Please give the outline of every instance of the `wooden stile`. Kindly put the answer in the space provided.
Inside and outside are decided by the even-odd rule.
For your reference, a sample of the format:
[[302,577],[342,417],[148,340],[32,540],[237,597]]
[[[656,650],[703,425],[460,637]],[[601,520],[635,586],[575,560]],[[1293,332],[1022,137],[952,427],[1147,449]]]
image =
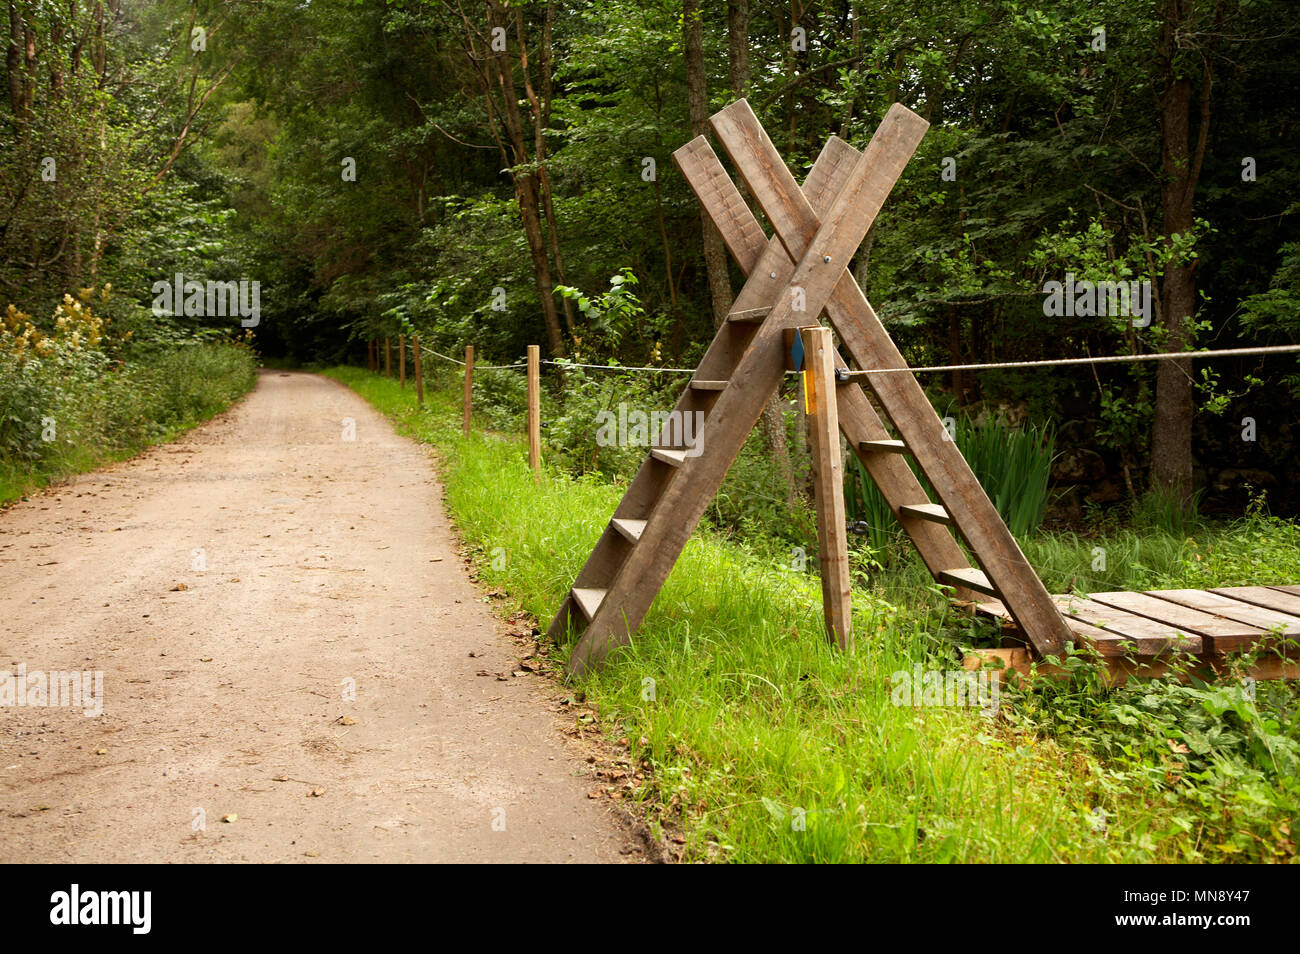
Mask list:
[[[674,158],[747,280],[672,413],[701,415],[703,422],[690,446],[671,438],[651,449],[550,625],[548,635],[558,642],[578,633],[568,666],[575,675],[601,664],[610,650],[626,643],[642,621],[766,403],[781,387],[795,334],[802,334],[811,391],[806,422],[814,461],[824,608],[828,629],[846,649],[853,640],[839,431],[878,487],[934,577],[979,612],[1013,621],[1040,658],[1059,655],[1070,641],[1089,644],[1121,671],[1164,670],[1155,658],[1272,645],[1300,632],[1300,587],[1244,587],[1213,590],[1050,596],[934,411],[900,353],[846,267],[929,124],[899,104],[892,107],[863,152],[831,136],[800,188],[743,99],[711,117],[712,127],[776,234],[769,240],[704,136],[676,150]],[[892,370],[841,381],[834,373],[849,366],[817,319],[827,316],[849,360],[865,371]],[[529,348],[530,463],[534,468],[534,354]],[[1019,668],[1030,656],[1022,649],[989,651]],[[862,387],[863,379],[898,434],[891,434]],[[466,361],[466,427],[468,431],[472,348]],[[908,458],[934,488],[938,501],[929,500]],[[957,537],[963,538],[977,566],[972,566]],[[1147,659],[1128,668],[1130,657]]]

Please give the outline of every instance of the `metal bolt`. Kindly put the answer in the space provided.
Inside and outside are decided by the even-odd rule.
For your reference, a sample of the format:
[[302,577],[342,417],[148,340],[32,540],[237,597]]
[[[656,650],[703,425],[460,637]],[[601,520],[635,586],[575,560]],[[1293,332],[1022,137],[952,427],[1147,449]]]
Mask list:
[[825,256],[824,257],[824,262],[828,264],[831,263],[831,256],[827,255]]
[[773,272],[770,272],[770,278],[774,279],[778,276],[777,275],[775,271],[771,271]]

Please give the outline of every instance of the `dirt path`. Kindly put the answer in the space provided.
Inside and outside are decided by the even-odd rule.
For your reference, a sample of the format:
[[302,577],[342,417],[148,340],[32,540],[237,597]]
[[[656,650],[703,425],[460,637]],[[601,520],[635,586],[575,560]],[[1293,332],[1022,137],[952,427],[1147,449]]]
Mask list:
[[[426,451],[404,438],[350,389],[314,375],[264,372],[258,388],[238,408],[180,440],[0,512],[0,670],[101,670],[104,712],[96,718],[71,708],[0,707],[0,862],[615,861],[640,858],[633,839],[588,793],[580,754],[560,738],[534,675],[501,681],[475,673],[514,670],[514,650],[461,567]],[[355,419],[355,442],[342,440],[344,418]],[[344,700],[347,679],[355,680],[355,701]]]

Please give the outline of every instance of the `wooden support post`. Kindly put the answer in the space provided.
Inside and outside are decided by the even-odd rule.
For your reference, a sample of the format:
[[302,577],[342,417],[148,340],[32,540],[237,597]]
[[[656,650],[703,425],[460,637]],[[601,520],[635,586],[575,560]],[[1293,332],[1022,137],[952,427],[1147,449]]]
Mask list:
[[420,341],[418,336],[413,336],[412,341],[412,346],[417,396],[417,402],[421,407],[423,404],[424,398],[421,354]]
[[399,337],[399,372],[400,386],[404,389],[406,381],[406,337],[403,335]]
[[367,344],[367,371],[374,372],[374,344],[373,339],[368,339]]
[[534,473],[535,482],[540,480],[541,441],[540,434],[540,350],[538,345],[528,345],[527,350],[527,413],[529,464]]
[[843,469],[841,459],[835,373],[835,350],[829,327],[816,326],[801,329],[805,353],[804,390],[818,529],[819,559],[827,633],[844,649],[852,649],[851,584],[848,562],[846,516],[843,494]]
[[472,384],[474,361],[474,349],[472,345],[467,345],[465,353],[463,424],[463,432],[465,436],[469,436],[471,427],[472,395]]
[[384,339],[384,365],[386,377],[391,377],[391,354],[390,339],[386,336]]

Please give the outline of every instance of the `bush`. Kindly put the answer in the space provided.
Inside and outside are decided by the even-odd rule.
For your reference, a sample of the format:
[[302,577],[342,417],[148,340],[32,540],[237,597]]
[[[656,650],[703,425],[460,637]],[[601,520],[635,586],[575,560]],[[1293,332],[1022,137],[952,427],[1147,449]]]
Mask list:
[[527,379],[522,370],[489,370],[475,371],[473,384],[474,390],[474,409],[485,416],[493,428],[504,431],[519,431],[523,429],[527,408]]
[[246,344],[224,343],[193,343],[158,352],[135,363],[110,362],[102,352],[57,350],[49,355],[17,361],[0,355],[0,502],[6,502],[57,477],[93,467],[109,459],[120,458],[213,416],[254,386],[257,360]]

